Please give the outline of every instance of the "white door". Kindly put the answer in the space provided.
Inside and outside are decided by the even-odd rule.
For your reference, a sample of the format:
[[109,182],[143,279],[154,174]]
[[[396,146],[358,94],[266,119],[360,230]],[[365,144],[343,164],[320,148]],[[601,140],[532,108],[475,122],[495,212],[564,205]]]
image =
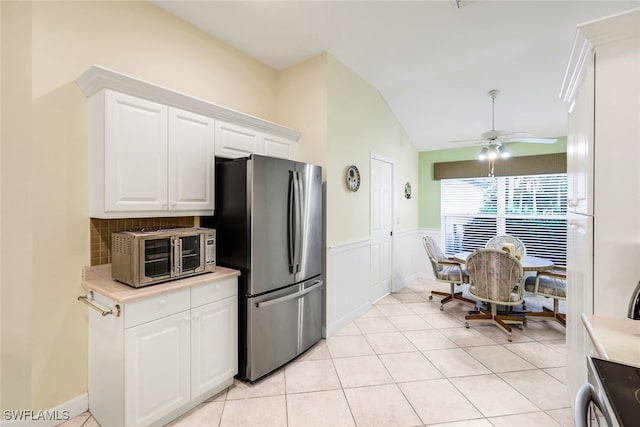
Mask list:
[[391,292],[392,241],[393,209],[393,171],[394,165],[391,161],[372,156],[371,163],[371,271],[372,285],[370,295],[371,303]]
[[129,427],[136,426],[147,426],[165,415],[189,402],[190,398],[190,315],[188,310],[180,313],[134,327],[125,330],[125,391],[124,395],[125,411],[125,425]]
[[170,107],[169,115],[169,209],[175,211],[183,211],[214,210],[214,138],[215,132],[213,119],[197,114]]
[[192,309],[191,389],[191,399],[194,399],[237,374],[237,299],[235,296]]
[[168,140],[167,117],[167,107],[157,103],[110,91],[105,91],[105,98],[106,117],[105,126],[105,210],[109,212],[128,211],[162,211],[167,209],[167,148]]

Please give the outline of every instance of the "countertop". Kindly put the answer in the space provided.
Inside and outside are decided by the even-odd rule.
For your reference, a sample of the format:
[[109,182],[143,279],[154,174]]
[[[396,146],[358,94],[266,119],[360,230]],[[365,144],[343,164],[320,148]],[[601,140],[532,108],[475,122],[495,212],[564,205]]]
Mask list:
[[626,318],[618,318],[595,315],[590,315],[582,314],[582,320],[599,357],[606,359],[636,366],[640,366],[640,321]]
[[112,300],[117,303],[127,303],[163,294],[164,293],[178,290],[229,278],[239,276],[241,272],[231,269],[217,266],[215,272],[211,272],[172,281],[157,284],[139,288],[134,288],[116,281],[111,277],[111,263],[97,266],[84,267],[82,274],[82,286],[87,291],[92,290]]

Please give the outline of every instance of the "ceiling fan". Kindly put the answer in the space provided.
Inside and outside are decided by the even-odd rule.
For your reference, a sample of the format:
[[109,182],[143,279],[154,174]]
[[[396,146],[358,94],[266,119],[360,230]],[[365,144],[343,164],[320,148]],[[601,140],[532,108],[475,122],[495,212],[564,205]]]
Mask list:
[[504,131],[495,129],[495,99],[500,90],[494,89],[488,92],[488,96],[492,99],[492,127],[490,131],[482,133],[480,139],[460,140],[449,141],[452,143],[457,143],[478,144],[483,143],[488,144],[483,151],[486,155],[485,149],[490,153],[501,150],[499,150],[503,143],[512,142],[537,143],[544,144],[551,144],[556,142],[557,138],[546,138],[526,137],[523,135],[530,135],[526,132],[512,132],[508,133]]

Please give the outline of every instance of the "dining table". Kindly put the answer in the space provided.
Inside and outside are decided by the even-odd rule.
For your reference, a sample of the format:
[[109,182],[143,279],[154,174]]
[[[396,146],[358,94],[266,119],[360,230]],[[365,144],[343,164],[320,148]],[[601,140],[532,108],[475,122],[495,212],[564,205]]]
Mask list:
[[[554,264],[552,260],[534,256],[526,255],[520,258],[520,262],[524,271],[540,271],[553,270]],[[472,251],[462,251],[454,254],[453,258],[457,261],[461,263],[465,263],[468,256],[474,252]]]

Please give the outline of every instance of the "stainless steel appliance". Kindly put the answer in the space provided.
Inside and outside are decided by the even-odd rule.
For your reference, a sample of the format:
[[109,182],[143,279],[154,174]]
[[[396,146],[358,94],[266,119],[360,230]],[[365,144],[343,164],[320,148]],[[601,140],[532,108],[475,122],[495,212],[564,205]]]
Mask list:
[[149,230],[126,231],[112,234],[112,275],[114,279],[134,287],[141,287],[198,274],[215,271],[216,259],[216,231],[211,229],[195,228],[180,228]]
[[588,382],[581,387],[577,394],[575,408],[575,423],[576,427],[598,426],[617,427],[634,426],[638,424],[640,413],[640,367],[633,366],[588,356],[587,360],[588,368]]
[[214,217],[201,217],[201,225],[216,228],[218,235],[218,264],[241,270],[239,300],[239,378],[253,381],[281,366],[306,350],[321,338],[322,304],[323,227],[322,218],[322,169],[318,166],[252,154],[251,157],[232,160],[216,159],[216,211]]

